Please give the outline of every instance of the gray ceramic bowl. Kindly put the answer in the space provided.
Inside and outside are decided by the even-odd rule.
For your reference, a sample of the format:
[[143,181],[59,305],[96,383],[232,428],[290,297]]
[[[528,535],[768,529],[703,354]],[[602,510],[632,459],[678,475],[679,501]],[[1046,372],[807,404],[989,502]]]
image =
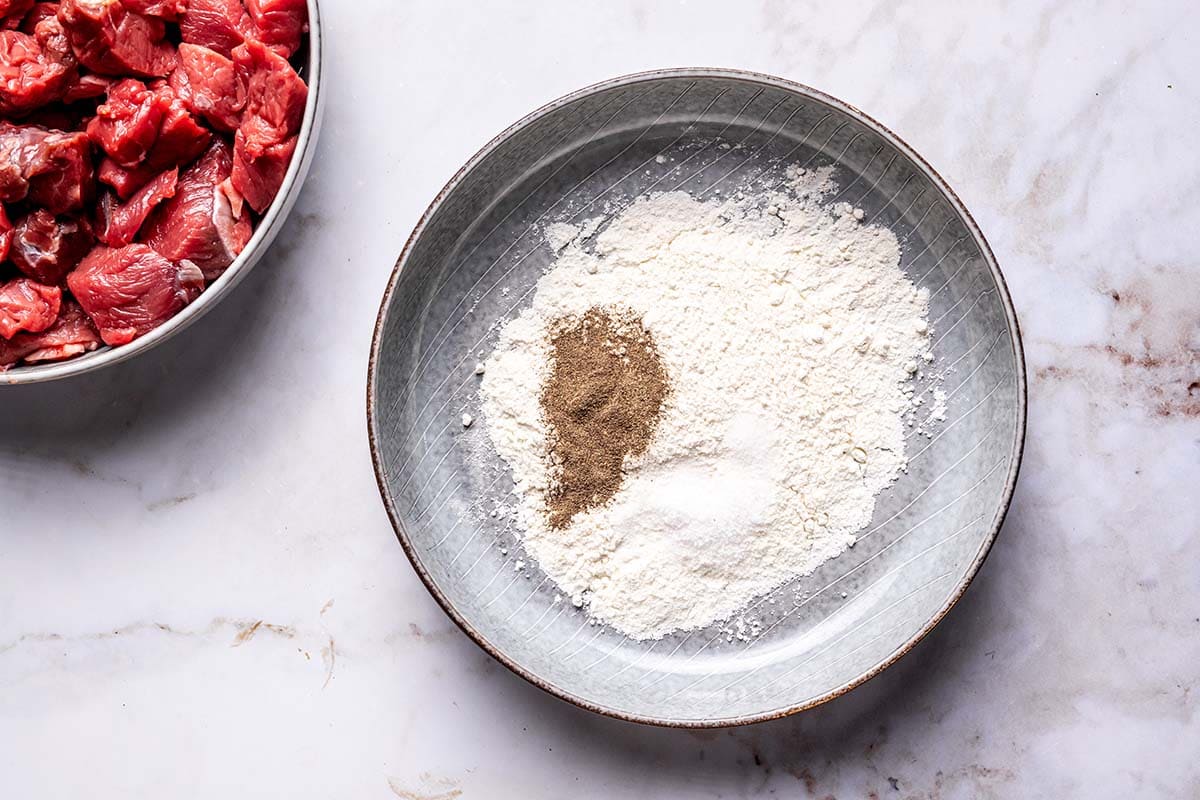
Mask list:
[[158,345],[186,328],[210,310],[238,284],[261,258],[280,231],[298,196],[315,150],[324,102],[321,87],[323,48],[321,20],[318,0],[307,0],[310,31],[307,37],[307,51],[299,70],[309,87],[309,94],[296,151],[280,191],[260,222],[247,246],[220,278],[211,284],[199,298],[157,329],[127,345],[115,348],[105,347],[77,358],[61,362],[19,367],[0,373],[0,386],[45,382],[94,371],[125,361]]
[[[904,654],[947,613],[980,567],[1006,514],[1019,464],[1025,428],[1025,375],[1017,322],[997,264],[976,224],[943,180],[895,135],[857,110],[815,90],[768,76],[708,69],[662,71],[619,78],[564,97],[528,116],[491,142],[454,177],[424,215],[398,262],[377,320],[368,385],[368,425],[379,488],[400,541],[434,597],[470,636],[508,667],[545,690],[591,710],[642,722],[681,726],[729,725],[773,718],[817,705],[865,681]],[[627,639],[561,601],[540,571],[513,569],[523,557],[515,531],[485,513],[512,483],[479,424],[464,430],[460,414],[479,415],[475,364],[492,346],[497,323],[520,312],[551,255],[539,232],[546,222],[591,216],[606,202],[621,204],[651,189],[701,189],[791,164],[836,165],[841,195],[902,238],[906,273],[932,293],[935,369],[948,368],[949,417],[929,439],[913,434],[908,443],[910,468],[878,501],[875,518],[848,552],[759,601],[751,611],[764,630],[749,642],[728,639],[718,626],[645,644]]]

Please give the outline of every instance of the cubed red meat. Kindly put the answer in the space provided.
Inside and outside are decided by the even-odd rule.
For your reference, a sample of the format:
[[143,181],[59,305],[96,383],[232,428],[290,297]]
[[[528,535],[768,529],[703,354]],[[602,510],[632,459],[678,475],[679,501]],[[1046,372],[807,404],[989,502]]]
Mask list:
[[0,0],[0,27],[7,29],[17,29],[34,5],[34,0]]
[[141,188],[151,179],[156,176],[159,172],[144,164],[131,168],[122,167],[110,158],[106,157],[101,160],[97,173],[99,181],[113,188],[120,199],[128,199]]
[[180,21],[182,41],[207,47],[227,56],[250,35],[254,35],[254,25],[240,0],[189,0],[187,11]]
[[109,157],[122,166],[135,166],[143,161],[157,141],[165,110],[159,96],[138,79],[128,78],[117,82],[108,91],[106,101],[98,107],[96,116],[89,124],[87,130],[89,138],[107,153]]
[[160,18],[169,21],[178,21],[187,10],[187,0],[121,0],[123,5],[129,10],[143,15]]
[[33,204],[61,214],[81,209],[94,194],[94,175],[88,137],[83,132],[66,133],[29,125],[22,126],[0,123],[0,202],[15,202],[28,198]]
[[176,63],[174,48],[165,38],[166,28],[162,20],[131,11],[122,4],[122,0],[62,0],[58,13],[79,63],[98,73],[117,76],[161,77],[170,74]]
[[263,213],[270,206],[282,185],[298,142],[298,137],[293,137],[281,143],[264,148],[259,148],[260,155],[250,155],[243,133],[239,130],[235,137],[234,162],[231,183],[233,187],[256,212]]
[[50,328],[40,333],[18,333],[11,340],[0,339],[0,372],[23,360],[28,363],[59,361],[74,357],[98,348],[101,342],[98,332],[79,304],[68,298],[64,297],[58,317]]
[[97,108],[97,116],[88,124],[88,136],[120,167],[135,168],[144,163],[154,172],[190,162],[206,149],[212,134],[198,124],[182,102],[165,81],[150,88],[136,79],[124,79],[110,89],[106,102]]
[[67,278],[70,291],[99,329],[102,340],[107,344],[115,346],[126,344],[156,328],[192,302],[203,291],[204,279],[199,267],[189,261],[174,263],[143,244],[132,244],[122,248],[96,247]]
[[241,113],[246,103],[246,86],[238,77],[232,60],[212,49],[198,45],[184,43],[179,46],[178,52],[180,65],[171,75],[171,85],[175,92],[193,113],[200,115],[218,130],[229,132],[236,130],[241,120]]
[[250,41],[234,50],[233,59],[239,78],[246,87],[246,103],[239,130],[245,134],[247,151],[252,155],[259,156],[259,150],[278,144],[295,135],[301,127],[308,94],[307,86],[287,61],[260,43]]
[[62,299],[62,292],[59,287],[40,284],[26,278],[17,278],[0,286],[0,337],[10,339],[19,332],[24,331],[36,333],[48,329],[58,317]]
[[101,197],[97,214],[96,236],[102,243],[111,247],[122,247],[133,242],[146,220],[157,205],[174,196],[177,190],[178,170],[174,169],[161,174],[147,184],[125,203],[121,203],[113,193],[106,193]]
[[189,260],[199,266],[207,280],[216,280],[250,241],[253,231],[249,217],[236,218],[221,185],[232,172],[232,156],[227,145],[217,141],[206,154],[181,177],[176,195],[154,213],[143,230],[142,241],[164,256],[175,261]]
[[249,41],[234,50],[233,59],[239,78],[246,85],[246,103],[240,126],[235,136],[234,164],[231,180],[232,186],[252,208],[261,213],[269,206],[281,186],[297,144],[296,133],[300,130],[307,98],[307,87],[285,59],[258,42]]
[[174,92],[166,81],[160,81],[153,88],[165,110],[158,140],[155,147],[146,160],[149,165],[161,169],[188,164],[201,155],[208,147],[212,140],[212,133],[201,126],[192,115],[184,103]]
[[13,232],[10,253],[11,262],[27,277],[46,285],[60,285],[68,274],[91,249],[94,243],[94,237],[89,226],[76,219],[56,217],[44,209],[38,209],[29,213],[18,221]]
[[77,76],[76,62],[62,29],[57,20],[52,18],[39,23],[32,34],[14,30],[0,30],[0,114],[9,115],[23,114],[62,98]]
[[301,43],[302,34],[308,30],[306,0],[246,0],[246,7],[254,26],[257,39],[285,58],[289,58],[298,50]]

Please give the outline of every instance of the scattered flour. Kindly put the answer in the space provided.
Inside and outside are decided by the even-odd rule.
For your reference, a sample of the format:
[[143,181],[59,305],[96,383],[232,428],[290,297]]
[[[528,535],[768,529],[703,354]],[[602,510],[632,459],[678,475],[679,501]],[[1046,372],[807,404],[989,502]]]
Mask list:
[[[539,282],[530,307],[504,326],[482,373],[483,414],[491,441],[512,472],[517,503],[514,511],[526,550],[575,605],[633,638],[648,639],[729,619],[756,597],[842,553],[872,517],[876,496],[904,469],[904,414],[912,409],[911,378],[929,347],[928,292],[916,290],[899,267],[900,246],[889,230],[865,225],[855,208],[821,202],[832,189],[831,172],[790,170],[790,184],[766,198],[702,201],[679,191],[640,200],[613,219],[590,220],[584,227],[549,226],[546,239],[559,257]],[[549,528],[545,496],[553,481],[547,425],[538,399],[550,368],[550,331],[557,322],[582,315],[592,307],[634,312],[652,334],[671,383],[656,433],[644,455],[626,460],[625,482],[609,503],[579,514],[563,529]],[[754,626],[735,620],[732,637],[750,636]]]

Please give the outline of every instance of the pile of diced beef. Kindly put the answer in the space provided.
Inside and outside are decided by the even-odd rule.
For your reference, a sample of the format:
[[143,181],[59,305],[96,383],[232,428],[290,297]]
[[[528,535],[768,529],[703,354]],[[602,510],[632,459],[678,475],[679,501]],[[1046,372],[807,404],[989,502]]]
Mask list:
[[292,63],[307,29],[306,0],[0,0],[0,372],[16,364],[64,360],[100,347],[124,345],[159,326],[191,302],[230,265],[250,240],[257,218],[273,203],[294,153],[308,92]]

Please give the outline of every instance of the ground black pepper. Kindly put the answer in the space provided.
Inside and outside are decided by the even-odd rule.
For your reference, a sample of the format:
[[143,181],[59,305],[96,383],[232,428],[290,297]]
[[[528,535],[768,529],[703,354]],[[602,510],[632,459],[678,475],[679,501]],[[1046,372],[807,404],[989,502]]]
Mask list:
[[601,505],[614,496],[622,484],[624,459],[644,453],[651,440],[668,390],[667,376],[652,338],[638,317],[626,317],[594,307],[581,317],[564,321],[552,336],[552,371],[544,386],[541,400],[552,435],[551,456],[556,476],[547,498],[551,528],[565,528],[578,513]]

